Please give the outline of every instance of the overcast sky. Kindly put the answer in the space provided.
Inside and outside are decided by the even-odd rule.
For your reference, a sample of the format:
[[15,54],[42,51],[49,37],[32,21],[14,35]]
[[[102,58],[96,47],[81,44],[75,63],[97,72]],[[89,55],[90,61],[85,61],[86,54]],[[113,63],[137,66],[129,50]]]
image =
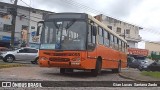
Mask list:
[[[25,2],[32,7],[35,8],[51,11],[56,12],[83,12],[88,13],[92,15],[96,15],[102,13],[106,15],[110,16],[123,21],[128,22],[132,24],[137,25],[144,28],[143,30],[140,30],[140,34],[142,38],[142,39],[150,41],[160,41],[160,0],[19,0],[18,3],[18,4],[23,6],[27,6],[26,4],[21,1],[23,1]],[[15,0],[0,0],[0,1],[10,3]],[[140,43],[139,46],[140,47],[144,48],[142,47]]]

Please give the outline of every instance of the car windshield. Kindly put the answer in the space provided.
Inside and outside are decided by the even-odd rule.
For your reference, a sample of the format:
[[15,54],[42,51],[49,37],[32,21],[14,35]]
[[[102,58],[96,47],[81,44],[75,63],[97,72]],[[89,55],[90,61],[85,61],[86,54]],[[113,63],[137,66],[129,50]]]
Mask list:
[[153,63],[154,61],[150,59],[147,58],[141,62],[147,64],[148,64],[148,65]]
[[40,49],[47,49],[64,50],[84,50],[86,49],[85,45],[86,41],[86,23],[85,21],[75,20],[69,20],[67,21],[56,21],[44,22],[44,29],[42,30],[41,37],[41,42]]

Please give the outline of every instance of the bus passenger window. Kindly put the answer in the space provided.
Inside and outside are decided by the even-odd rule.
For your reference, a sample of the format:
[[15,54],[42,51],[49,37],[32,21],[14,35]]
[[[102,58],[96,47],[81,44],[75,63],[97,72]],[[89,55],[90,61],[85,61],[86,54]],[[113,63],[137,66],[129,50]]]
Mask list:
[[109,46],[109,34],[105,29],[104,31],[104,44],[105,46]]
[[93,35],[93,31],[92,27],[93,29],[92,25],[89,25],[88,34],[88,50],[92,50],[91,51],[95,49],[96,43],[96,36]]
[[122,52],[124,52],[124,42],[122,40],[122,46],[121,44],[122,48]]
[[97,36],[99,36],[98,40],[99,44],[103,44],[103,30],[100,26],[99,28],[98,32],[99,30],[99,35]]
[[112,34],[110,34],[110,47],[113,48],[114,48],[114,39]]
[[115,47],[116,50],[118,50],[118,48],[117,37],[114,37]]
[[122,47],[121,44],[121,40],[119,40],[119,50],[120,52]]

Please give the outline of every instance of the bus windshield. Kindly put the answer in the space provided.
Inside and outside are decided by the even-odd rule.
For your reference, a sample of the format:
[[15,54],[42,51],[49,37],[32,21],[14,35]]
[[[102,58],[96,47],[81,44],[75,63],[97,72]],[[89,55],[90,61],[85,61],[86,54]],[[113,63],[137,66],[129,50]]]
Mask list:
[[42,30],[41,36],[41,40],[40,40],[41,42],[40,49],[45,49],[62,50],[85,50],[86,48],[86,22],[81,20],[64,20],[66,21],[60,20],[56,20],[45,22],[44,23],[44,28]]

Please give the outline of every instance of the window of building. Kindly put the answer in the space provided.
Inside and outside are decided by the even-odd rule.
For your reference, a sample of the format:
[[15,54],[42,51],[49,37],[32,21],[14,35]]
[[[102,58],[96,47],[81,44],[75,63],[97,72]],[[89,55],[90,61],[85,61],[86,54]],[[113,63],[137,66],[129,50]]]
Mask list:
[[115,32],[120,33],[121,33],[121,28],[117,27],[117,31]]
[[112,26],[108,26],[108,28],[112,30]]
[[33,9],[32,13],[36,13],[35,9],[34,11]]
[[130,34],[130,29],[126,29],[126,34]]
[[5,7],[0,5],[0,9],[5,9],[3,8]]
[[10,32],[12,28],[12,25],[10,25],[4,24],[3,29],[3,31],[8,32]]

